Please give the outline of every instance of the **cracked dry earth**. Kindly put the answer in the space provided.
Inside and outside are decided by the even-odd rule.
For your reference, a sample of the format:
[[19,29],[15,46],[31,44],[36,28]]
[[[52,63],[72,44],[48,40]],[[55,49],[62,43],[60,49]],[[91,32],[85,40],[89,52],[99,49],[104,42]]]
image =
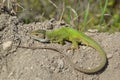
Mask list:
[[26,24],[20,23],[16,16],[12,16],[5,14],[1,14],[0,17],[0,80],[120,80],[120,32],[117,32],[113,34],[105,33],[91,32],[87,32],[86,34],[93,38],[102,46],[105,51],[107,55],[108,60],[108,64],[104,70],[103,70],[98,74],[85,74],[75,70],[74,69],[65,58],[65,57],[60,54],[57,52],[52,50],[42,49],[30,50],[32,49],[17,48],[16,46],[12,46],[11,44],[27,46],[42,46],[46,45],[52,47],[56,47],[60,50],[62,50],[65,52],[62,54],[65,54],[75,63],[79,66],[86,68],[90,67],[95,67],[100,61],[99,56],[95,50],[89,47],[80,45],[80,48],[78,49],[73,53],[72,50],[67,50],[71,45],[71,43],[66,43],[65,45],[61,45],[56,43],[45,44],[35,41],[30,37],[29,32],[36,29],[43,28],[47,29],[51,27],[58,27],[57,20],[56,22],[46,21],[42,23],[39,22],[35,23]]

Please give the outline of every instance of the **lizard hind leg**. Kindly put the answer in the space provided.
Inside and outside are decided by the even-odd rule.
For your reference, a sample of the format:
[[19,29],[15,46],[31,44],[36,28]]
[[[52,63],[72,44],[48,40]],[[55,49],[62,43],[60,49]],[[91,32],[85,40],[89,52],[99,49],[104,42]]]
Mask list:
[[79,47],[79,43],[75,40],[71,40],[72,44],[72,48],[74,49],[78,49]]
[[66,50],[72,50],[72,52],[74,52],[76,48],[77,50],[79,48],[78,44],[79,45],[77,41],[73,40],[71,40],[72,44],[73,45]]

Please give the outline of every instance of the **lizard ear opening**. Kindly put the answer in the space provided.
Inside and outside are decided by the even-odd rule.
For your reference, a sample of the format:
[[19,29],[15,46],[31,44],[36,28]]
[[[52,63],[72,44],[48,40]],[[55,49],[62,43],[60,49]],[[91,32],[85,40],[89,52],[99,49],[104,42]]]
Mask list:
[[43,39],[47,38],[45,37],[46,33],[46,30],[39,29],[37,33],[38,33],[38,36],[43,38]]

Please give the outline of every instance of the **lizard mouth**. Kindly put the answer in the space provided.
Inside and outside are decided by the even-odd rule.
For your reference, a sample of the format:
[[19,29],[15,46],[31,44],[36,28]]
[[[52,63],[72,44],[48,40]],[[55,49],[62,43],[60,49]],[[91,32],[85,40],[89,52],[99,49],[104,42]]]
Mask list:
[[45,38],[44,39],[33,35],[32,34],[31,38],[37,41],[44,43],[49,43],[51,41],[49,39]]

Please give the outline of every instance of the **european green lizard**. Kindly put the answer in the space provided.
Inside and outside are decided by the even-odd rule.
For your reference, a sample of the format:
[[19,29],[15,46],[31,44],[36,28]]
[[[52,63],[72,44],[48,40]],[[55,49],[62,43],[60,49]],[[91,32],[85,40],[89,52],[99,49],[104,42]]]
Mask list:
[[62,44],[64,44],[64,41],[68,41],[72,42],[73,49],[74,48],[78,48],[80,42],[82,42],[82,43],[95,49],[98,51],[101,58],[101,62],[100,65],[95,68],[89,69],[84,69],[75,65],[73,67],[77,70],[78,70],[84,73],[94,73],[99,71],[104,67],[107,62],[107,60],[105,52],[97,42],[83,33],[76,30],[72,28],[68,27],[61,27],[61,28],[49,31],[43,30],[36,30],[31,32],[33,38],[41,42],[56,42]]

